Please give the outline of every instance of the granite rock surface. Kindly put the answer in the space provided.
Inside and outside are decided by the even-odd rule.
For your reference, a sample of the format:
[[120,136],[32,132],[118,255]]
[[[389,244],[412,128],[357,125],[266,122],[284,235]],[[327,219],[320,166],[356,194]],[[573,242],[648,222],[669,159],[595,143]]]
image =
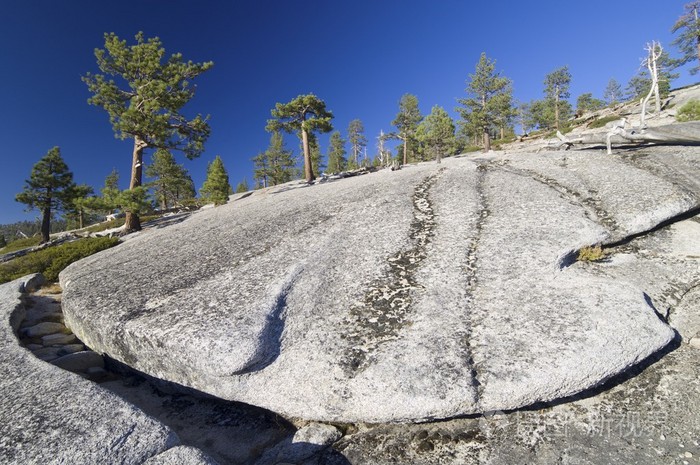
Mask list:
[[[148,374],[229,399],[261,406],[290,417],[339,422],[392,422],[419,421],[518,408],[575,395],[629,369],[669,344],[676,337],[658,309],[664,293],[656,294],[624,267],[612,277],[603,268],[575,260],[579,249],[597,244],[617,245],[700,208],[700,167],[697,149],[649,148],[611,157],[595,151],[508,155],[503,153],[456,158],[310,186],[293,183],[261,191],[221,207],[199,212],[178,224],[132,238],[124,244],[71,265],[61,274],[65,322],[87,346]],[[655,285],[663,289],[670,278],[687,284],[693,276],[662,276]]]

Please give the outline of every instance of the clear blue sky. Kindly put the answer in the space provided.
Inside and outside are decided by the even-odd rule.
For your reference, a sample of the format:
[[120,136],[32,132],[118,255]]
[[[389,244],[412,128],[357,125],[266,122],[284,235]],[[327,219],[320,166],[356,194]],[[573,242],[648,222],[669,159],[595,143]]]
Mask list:
[[[0,87],[2,94],[0,114],[0,224],[38,217],[38,212],[24,212],[24,206],[14,201],[32,167],[52,146],[59,146],[78,183],[88,183],[98,190],[113,167],[120,172],[122,189],[128,184],[132,142],[115,139],[105,111],[86,103],[89,94],[80,76],[98,71],[92,50],[103,45],[103,33],[113,32],[132,43],[136,31],[161,38],[168,54],[181,52],[186,60],[215,62],[214,68],[197,79],[198,93],[184,112],[210,114],[212,133],[201,158],[191,161],[176,155],[189,170],[198,189],[204,180],[207,162],[221,154],[233,186],[245,177],[252,186],[252,157],[268,146],[269,134],[263,129],[274,105],[311,91],[323,99],[335,116],[333,125],[345,135],[348,123],[357,117],[363,121],[372,156],[379,130],[389,131],[403,93],[415,94],[425,115],[433,105],[441,105],[456,118],[456,99],[464,96],[466,82],[482,51],[497,61],[497,69],[513,80],[515,97],[522,102],[541,97],[544,75],[566,64],[572,73],[571,100],[588,91],[600,98],[609,79],[614,76],[623,86],[638,70],[645,43],[657,39],[675,56],[670,29],[687,0],[617,0],[501,2],[471,2],[464,0],[306,0],[192,1],[170,0],[0,0]],[[676,87],[698,81],[684,70],[672,86]],[[291,135],[286,144],[298,154],[298,142]],[[328,135],[320,138],[322,153],[327,152]]]

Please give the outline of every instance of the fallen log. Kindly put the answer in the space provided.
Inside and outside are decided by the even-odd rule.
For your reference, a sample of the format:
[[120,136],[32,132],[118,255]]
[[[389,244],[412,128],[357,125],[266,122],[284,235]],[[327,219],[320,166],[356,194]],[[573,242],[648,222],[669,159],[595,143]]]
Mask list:
[[591,145],[606,144],[610,154],[611,144],[625,144],[634,143],[643,144],[648,143],[668,145],[700,145],[700,121],[676,123],[650,128],[624,128],[625,121],[621,120],[613,123],[608,131],[580,135],[574,138],[557,133],[557,140],[552,141],[547,145],[552,148],[567,149],[576,144]]

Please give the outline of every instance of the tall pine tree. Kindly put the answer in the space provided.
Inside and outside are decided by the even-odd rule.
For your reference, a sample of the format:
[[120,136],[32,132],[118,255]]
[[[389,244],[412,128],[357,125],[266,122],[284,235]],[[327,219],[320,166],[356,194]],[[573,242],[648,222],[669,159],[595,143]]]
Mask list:
[[681,65],[697,60],[695,66],[689,72],[694,75],[700,71],[700,0],[695,0],[685,5],[686,12],[675,23],[672,28],[672,33],[681,32],[672,43],[678,47],[682,53],[682,57],[678,60],[678,64]]
[[359,157],[363,150],[367,145],[367,139],[364,134],[364,127],[362,121],[358,119],[354,119],[349,124],[347,132],[348,132],[348,141],[351,145],[351,149],[353,165],[355,167],[359,166],[360,162]]
[[279,131],[274,131],[271,135],[269,145],[265,153],[269,167],[269,177],[270,185],[275,185],[285,183],[291,181],[297,175],[296,163],[291,150],[286,149],[283,136]]
[[42,242],[50,241],[51,222],[52,214],[65,208],[70,204],[72,190],[74,186],[72,173],[61,156],[59,147],[54,147],[33,166],[29,179],[25,181],[24,191],[16,195],[15,200],[26,205],[30,209],[39,209],[42,213],[42,221],[41,228]]
[[468,133],[483,137],[483,146],[485,151],[490,150],[491,142],[490,131],[507,123],[515,114],[512,102],[511,81],[495,71],[495,60],[491,60],[482,52],[474,74],[470,74],[466,91],[469,98],[457,100],[463,107],[458,109]]
[[416,136],[424,145],[429,155],[435,159],[439,164],[444,155],[450,155],[455,145],[455,126],[453,120],[441,106],[435,105],[432,109],[431,113],[425,117],[418,127]]
[[409,94],[404,94],[401,98],[399,104],[399,112],[392,123],[396,127],[398,131],[397,137],[403,142],[403,164],[408,164],[409,147],[414,140],[415,132],[422,118],[418,105],[418,99],[415,95]]
[[612,106],[621,101],[622,99],[622,89],[620,84],[613,78],[611,78],[607,85],[603,96],[608,105]]
[[333,174],[345,171],[347,162],[345,157],[346,155],[345,143],[339,131],[334,131],[331,135],[330,139],[328,157],[328,171]]
[[304,172],[306,181],[310,183],[315,179],[311,154],[310,137],[316,132],[326,133],[332,131],[331,121],[333,114],[327,110],[325,102],[313,94],[299,96],[285,104],[277,103],[275,107],[271,112],[273,118],[268,121],[266,128],[268,132],[281,131],[289,133],[296,133],[300,136],[304,158]]
[[[144,33],[140,32],[135,36],[136,44],[128,45],[113,33],[105,35],[105,49],[95,49],[97,64],[102,74],[88,74],[82,78],[93,95],[87,102],[107,110],[115,134],[122,139],[133,139],[132,168],[129,189],[142,187],[143,155],[145,148],[162,148],[182,151],[190,159],[200,156],[210,132],[207,120],[200,115],[188,120],[180,111],[194,97],[195,87],[191,85],[192,80],[213,66],[212,62],[201,63],[185,62],[180,54],[174,54],[164,61],[165,51],[159,38],[144,39]],[[137,212],[127,210],[125,231],[141,230],[141,226]],[[142,193],[133,193],[132,197],[142,197]],[[111,78],[118,78],[120,83]]]
[[568,69],[568,66],[564,66],[553,71],[545,76],[545,87],[544,91],[548,104],[552,106],[554,115],[554,127],[559,130],[562,122],[568,118],[570,110],[570,105],[566,99],[570,97],[569,88],[571,81],[571,75]]
[[152,155],[152,163],[146,168],[145,172],[146,176],[154,180],[147,185],[154,190],[155,198],[162,210],[166,210],[172,206],[193,199],[195,195],[193,183],[185,167],[176,163],[174,158],[171,152],[165,149],[159,149]]

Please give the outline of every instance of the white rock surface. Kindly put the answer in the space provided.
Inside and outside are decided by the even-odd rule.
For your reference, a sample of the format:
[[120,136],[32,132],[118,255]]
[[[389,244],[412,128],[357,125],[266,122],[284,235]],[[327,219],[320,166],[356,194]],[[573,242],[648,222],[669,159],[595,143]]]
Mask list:
[[[0,285],[0,460],[4,465],[51,464],[64,464],[137,465],[179,443],[177,436],[169,429],[115,395],[82,378],[40,360],[19,345],[16,333],[25,311],[21,298],[24,288],[32,288],[33,276]],[[211,462],[190,462],[194,464]]]
[[200,450],[189,446],[179,446],[169,449],[162,453],[147,460],[143,465],[220,465],[215,461]]
[[227,205],[198,213],[179,224],[135,237],[126,243],[69,266],[61,275],[65,321],[88,346],[147,373],[222,397],[265,407],[288,416],[326,421],[367,422],[415,421],[514,408],[565,397],[594,386],[648,357],[674,339],[674,332],[657,315],[636,279],[611,279],[597,268],[574,263],[575,251],[585,245],[616,242],[699,206],[700,176],[697,148],[669,151],[655,147],[638,157],[607,156],[598,151],[479,156],[445,159],[441,165],[425,164],[307,187],[292,184],[260,192]]

